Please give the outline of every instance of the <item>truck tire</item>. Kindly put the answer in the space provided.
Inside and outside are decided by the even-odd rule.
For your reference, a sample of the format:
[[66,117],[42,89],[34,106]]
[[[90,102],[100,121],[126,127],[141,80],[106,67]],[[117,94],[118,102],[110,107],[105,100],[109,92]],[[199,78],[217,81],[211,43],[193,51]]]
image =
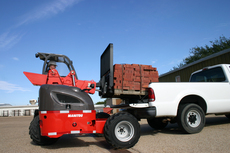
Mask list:
[[194,133],[199,133],[203,128],[205,124],[205,115],[201,107],[195,104],[186,104],[179,107],[179,110],[177,118],[178,124],[182,129],[185,133],[193,134]]
[[113,146],[116,149],[125,149],[133,147],[138,141],[140,137],[140,125],[137,119],[132,115],[126,112],[120,112],[110,116],[107,120],[104,127],[104,134],[105,138],[109,144]]
[[29,128],[29,133],[30,137],[33,141],[35,143],[39,145],[49,145],[54,143],[59,139],[57,138],[50,138],[45,136],[41,136],[39,121],[39,116],[35,116],[33,120],[31,122]]
[[162,122],[164,121],[162,120],[166,118],[151,118],[152,119],[147,119],[147,121],[150,127],[155,128],[153,129],[159,130],[164,129],[168,124],[168,122]]
[[226,114],[225,116],[229,119],[230,119],[230,114]]

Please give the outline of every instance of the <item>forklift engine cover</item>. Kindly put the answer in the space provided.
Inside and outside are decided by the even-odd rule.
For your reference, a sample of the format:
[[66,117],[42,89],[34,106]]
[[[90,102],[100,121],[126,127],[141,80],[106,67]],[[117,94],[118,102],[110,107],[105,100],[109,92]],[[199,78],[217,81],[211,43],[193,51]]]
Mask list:
[[78,87],[74,87],[62,85],[53,85],[45,84],[40,87],[39,96],[39,110],[42,111],[61,110],[94,110],[94,105],[92,100],[90,96],[79,88]]

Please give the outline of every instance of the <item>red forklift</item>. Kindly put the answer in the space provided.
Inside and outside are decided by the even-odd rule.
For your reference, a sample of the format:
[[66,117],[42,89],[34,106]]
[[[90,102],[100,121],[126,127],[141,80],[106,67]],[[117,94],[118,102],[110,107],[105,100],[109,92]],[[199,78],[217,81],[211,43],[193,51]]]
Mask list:
[[[99,95],[108,98],[112,98],[113,92],[113,44],[109,44],[101,56],[101,80],[97,83],[91,79],[91,81],[79,80],[78,79],[76,72],[73,66],[73,62],[65,55],[46,53],[37,53],[35,58],[39,58],[44,61],[42,72],[42,74],[23,72],[33,85],[40,85],[38,103],[39,109],[35,111],[33,120],[30,122],[29,133],[31,138],[36,144],[43,145],[51,144],[57,141],[62,135],[69,134],[104,134],[106,141],[116,149],[129,148],[134,146],[138,142],[140,135],[140,125],[138,121],[142,118],[147,118],[152,115],[156,111],[153,109],[142,108],[138,109],[133,109],[127,104],[117,106],[117,108],[126,108],[126,111],[122,111],[112,115],[105,113],[97,113],[94,107],[94,104],[89,94],[94,94],[97,86],[99,89]],[[51,61],[61,65],[67,67],[68,71],[68,75],[62,75],[60,71],[54,70],[49,70],[49,64]],[[136,97],[132,98],[136,100]],[[129,101],[130,97],[128,97]]]

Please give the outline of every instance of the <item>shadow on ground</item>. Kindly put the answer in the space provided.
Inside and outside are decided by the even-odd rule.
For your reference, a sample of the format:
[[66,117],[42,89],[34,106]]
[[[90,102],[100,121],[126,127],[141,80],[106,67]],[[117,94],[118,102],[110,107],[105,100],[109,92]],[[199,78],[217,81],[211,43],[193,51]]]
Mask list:
[[[61,136],[57,142],[51,145],[41,146],[40,147],[47,149],[53,149],[51,150],[62,148],[76,148],[80,147],[95,146],[105,149],[112,153],[117,153],[115,152],[124,153],[129,153],[131,152],[125,149],[119,149],[117,150],[115,149],[107,143],[104,137],[102,136],[99,137],[94,135],[95,134],[86,134],[84,135],[63,135],[62,138]],[[86,138],[83,137],[90,137],[94,139],[93,141],[89,139],[90,140],[81,140]],[[31,144],[36,145],[32,140]],[[39,146],[38,144],[37,146]]]
[[[152,128],[146,123],[147,124],[142,124],[141,127],[141,135],[154,135],[158,133],[173,134],[180,135],[184,134],[182,130],[179,127],[177,123],[171,124],[170,123],[166,126],[167,127],[161,130],[156,130]],[[230,121],[227,117],[223,116],[210,116],[212,117],[207,116],[206,119],[206,123],[204,128],[207,127],[211,126],[215,126],[223,124],[229,124],[230,122]]]
[[[116,150],[106,142],[105,138],[102,136],[96,136],[93,134],[87,134],[83,135],[64,135],[54,144],[46,146],[41,146],[42,148],[51,149],[67,148],[80,147],[85,147],[94,145],[101,148],[108,150],[108,151],[113,153],[115,152],[128,153],[131,151],[124,149],[120,150]],[[155,135],[159,133],[171,134],[176,135],[182,135],[184,134],[180,128],[179,129],[178,124],[168,124],[166,128],[162,130],[156,130],[152,128],[146,123],[145,124],[141,124],[141,136],[146,135]],[[223,124],[229,124],[230,122],[230,120],[224,116],[220,116],[214,117],[216,116],[212,117],[206,117],[206,123],[205,127],[213,126],[217,126]],[[91,137],[95,138],[93,140],[91,139],[84,138],[86,137]],[[32,141],[31,144],[36,145]]]

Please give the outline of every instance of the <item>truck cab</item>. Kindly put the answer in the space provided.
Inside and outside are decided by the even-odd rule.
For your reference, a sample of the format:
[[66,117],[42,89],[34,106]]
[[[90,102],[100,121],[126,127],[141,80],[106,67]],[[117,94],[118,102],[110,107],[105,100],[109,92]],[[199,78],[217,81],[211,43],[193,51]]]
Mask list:
[[192,73],[190,78],[190,82],[229,82],[228,78],[229,73],[226,73],[226,71],[229,72],[230,70],[230,64],[221,64],[213,66],[203,68],[203,69],[196,71]]

